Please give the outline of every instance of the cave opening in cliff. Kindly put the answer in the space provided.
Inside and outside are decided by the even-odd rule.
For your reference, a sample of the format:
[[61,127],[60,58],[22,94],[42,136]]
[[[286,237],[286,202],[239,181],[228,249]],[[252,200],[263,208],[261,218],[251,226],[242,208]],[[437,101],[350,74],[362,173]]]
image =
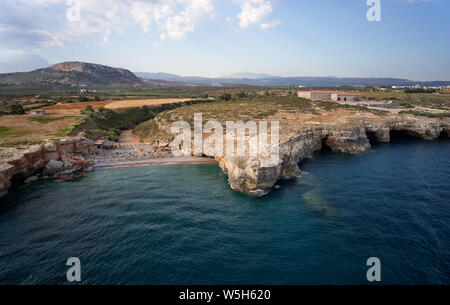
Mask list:
[[327,143],[327,138],[326,138],[322,140],[322,146],[321,151],[324,152],[332,152],[333,150]]
[[446,131],[442,131],[440,134],[439,139],[450,139],[450,134]]
[[370,142],[370,144],[373,144],[379,142],[375,132],[370,131],[366,131],[366,135]]
[[391,142],[402,141],[414,139],[418,139],[410,131],[404,130],[391,130],[390,132],[390,136]]
[[20,174],[16,174],[11,177],[11,184],[10,188],[13,189],[17,188],[25,184],[25,175],[22,173],[18,173]]

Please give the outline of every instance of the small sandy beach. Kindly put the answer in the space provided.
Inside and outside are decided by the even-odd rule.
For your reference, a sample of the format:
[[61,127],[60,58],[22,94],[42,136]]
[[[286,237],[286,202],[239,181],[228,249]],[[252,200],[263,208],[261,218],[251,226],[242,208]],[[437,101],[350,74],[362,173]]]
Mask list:
[[174,157],[168,147],[156,147],[142,142],[138,137],[133,134],[131,130],[128,130],[123,132],[119,139],[120,147],[119,149],[109,150],[104,150],[92,157],[93,165],[94,168],[128,167],[159,165],[186,164],[216,164],[215,160],[211,158],[201,157]]
[[175,158],[155,159],[140,160],[130,161],[108,162],[97,163],[92,166],[95,168],[101,168],[122,167],[133,167],[142,166],[163,165],[186,164],[216,164],[215,160],[211,158],[201,157],[173,157]]

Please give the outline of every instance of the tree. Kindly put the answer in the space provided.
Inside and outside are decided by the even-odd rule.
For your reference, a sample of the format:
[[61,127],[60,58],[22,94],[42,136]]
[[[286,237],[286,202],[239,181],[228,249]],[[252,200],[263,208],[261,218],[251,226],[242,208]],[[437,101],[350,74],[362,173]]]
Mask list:
[[25,112],[23,108],[19,103],[10,101],[2,101],[4,102],[0,102],[0,115],[20,115],[25,114]]
[[79,99],[80,102],[87,102],[90,100],[88,98],[84,96],[80,96]]
[[81,110],[80,113],[84,115],[89,115],[89,114],[94,112],[94,110],[92,106],[90,105],[89,105],[84,108],[86,109]]
[[221,95],[220,98],[221,99],[227,101],[231,100],[232,96],[232,95],[228,93],[225,93]]

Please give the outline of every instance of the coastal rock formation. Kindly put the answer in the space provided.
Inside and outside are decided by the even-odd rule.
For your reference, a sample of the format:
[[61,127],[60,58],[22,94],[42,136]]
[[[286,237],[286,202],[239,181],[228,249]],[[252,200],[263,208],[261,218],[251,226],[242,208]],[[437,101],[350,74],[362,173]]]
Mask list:
[[12,184],[25,182],[29,183],[37,180],[35,177],[41,173],[45,176],[57,178],[61,175],[78,174],[91,164],[83,158],[96,152],[96,148],[92,140],[80,137],[70,137],[33,146],[25,150],[17,149],[13,148],[1,151],[0,160],[1,158],[0,169],[0,198],[7,194],[8,190]]
[[351,154],[363,153],[371,148],[370,141],[383,142],[390,142],[392,132],[401,132],[412,137],[431,140],[441,137],[449,137],[450,121],[441,119],[429,119],[413,117],[398,116],[383,118],[354,120],[353,122],[317,125],[307,128],[303,127],[286,129],[280,129],[280,154],[279,163],[272,167],[262,167],[260,158],[217,157],[207,152],[204,154],[214,157],[223,171],[228,175],[231,189],[251,195],[261,196],[269,193],[278,180],[295,177],[299,175],[301,171],[298,164],[303,160],[312,156],[314,152],[326,146],[333,151]]
[[46,166],[43,172],[43,175],[46,176],[52,176],[54,175],[63,169],[64,165],[62,162],[54,160],[50,160]]

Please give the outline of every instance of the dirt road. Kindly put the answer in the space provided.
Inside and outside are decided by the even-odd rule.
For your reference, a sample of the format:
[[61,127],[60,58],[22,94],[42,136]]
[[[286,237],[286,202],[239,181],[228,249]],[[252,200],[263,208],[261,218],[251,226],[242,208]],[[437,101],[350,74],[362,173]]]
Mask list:
[[141,139],[137,136],[133,134],[132,130],[127,130],[123,132],[122,133],[119,138],[119,142],[122,147],[125,146],[131,146],[143,144],[141,141]]

